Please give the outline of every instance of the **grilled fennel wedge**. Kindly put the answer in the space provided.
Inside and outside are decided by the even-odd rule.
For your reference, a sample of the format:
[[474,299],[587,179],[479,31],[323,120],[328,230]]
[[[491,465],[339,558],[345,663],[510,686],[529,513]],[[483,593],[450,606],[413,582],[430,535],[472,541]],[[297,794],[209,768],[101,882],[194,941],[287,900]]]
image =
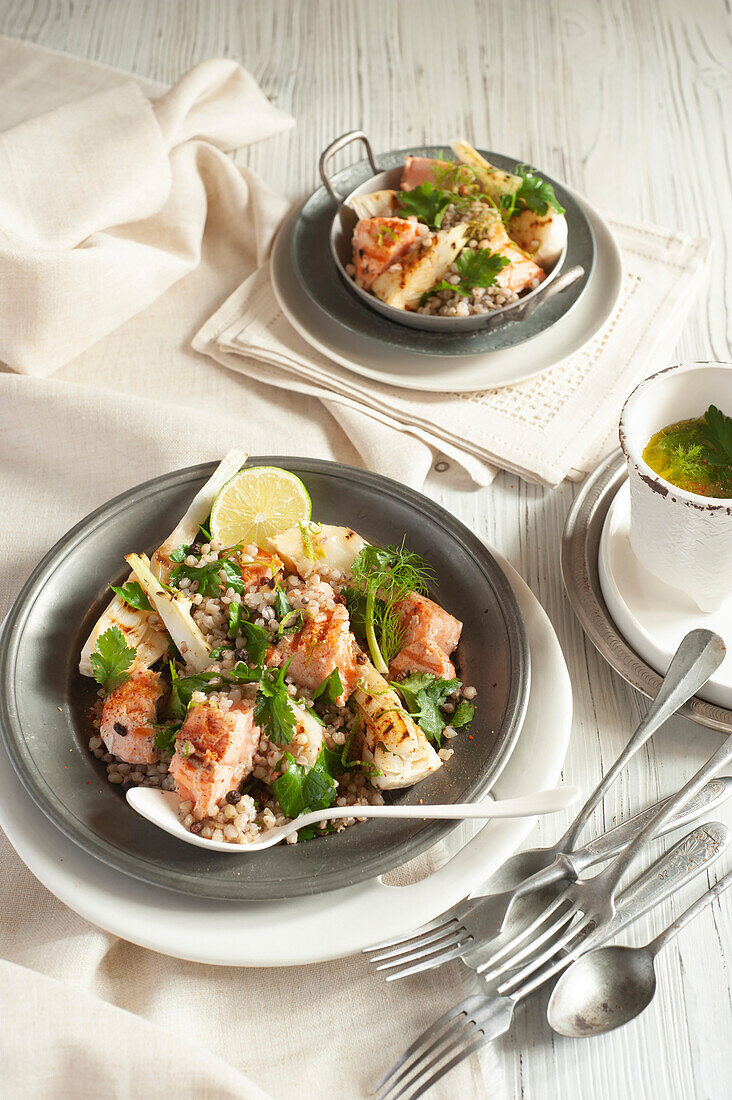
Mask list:
[[441,767],[442,761],[420,728],[406,711],[398,694],[367,659],[363,663],[359,662],[361,676],[352,696],[361,721],[361,742],[359,749],[362,761],[372,765],[380,774],[369,775],[371,784],[380,789],[395,789],[413,785]]
[[[114,626],[121,631],[128,647],[137,649],[133,667],[149,667],[168,652],[169,641],[167,632],[150,625],[151,611],[132,609],[116,594],[94,626],[81,652],[78,671],[83,675],[92,678],[91,655],[95,651],[99,635]],[[150,568],[156,579],[166,582],[171,568],[170,553],[178,546],[192,543],[198,533],[199,527],[207,518],[219,490],[245,464],[247,453],[233,448],[224,457],[210,478],[200,490],[174,530],[153,555]],[[131,579],[132,573],[126,579]]]
[[378,298],[390,306],[403,309],[416,309],[423,295],[448,274],[450,268],[470,238],[470,227],[462,223],[446,230],[441,230],[436,233],[430,246],[417,254],[404,256],[400,262],[378,276],[371,285],[371,289]]

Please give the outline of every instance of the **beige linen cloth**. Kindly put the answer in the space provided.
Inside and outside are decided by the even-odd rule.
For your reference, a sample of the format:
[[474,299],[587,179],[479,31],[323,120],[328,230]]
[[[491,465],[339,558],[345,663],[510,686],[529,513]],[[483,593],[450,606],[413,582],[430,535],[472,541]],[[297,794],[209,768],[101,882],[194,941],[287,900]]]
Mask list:
[[[604,327],[586,346],[535,378],[506,387],[459,394],[405,390],[356,375],[313,349],[291,326],[278,306],[266,268],[253,273],[197,334],[193,346],[254,379],[301,393],[321,397],[347,423],[355,416],[352,438],[356,438],[365,412],[377,423],[399,431],[403,439],[417,438],[460,463],[477,484],[489,484],[498,468],[509,470],[526,479],[554,486],[567,477],[576,479],[585,475],[617,444],[617,419],[624,399],[638,381],[668,363],[701,280],[710,242],[652,226],[608,219],[624,258],[623,282],[617,305]],[[358,338],[353,339],[354,357],[358,355]]]
[[[198,356],[189,347],[194,332],[264,256],[282,207],[247,169],[235,169],[224,150],[266,137],[290,123],[233,62],[211,62],[198,67],[153,107],[124,74],[7,39],[0,39],[0,298],[0,353],[16,373],[0,373],[0,471],[3,503],[0,524],[0,619],[37,561],[68,528],[109,497],[170,469],[219,456],[231,445],[266,452],[303,453],[355,463],[369,458],[353,449],[321,402],[259,385]],[[385,1067],[424,1026],[472,989],[457,967],[389,987],[358,958],[292,969],[242,970],[188,964],[141,949],[95,928],[56,900],[26,869],[5,837],[0,834],[0,1093],[11,1100],[194,1098],[198,1100],[256,1100],[260,1097],[349,1100],[366,1096]],[[503,1094],[495,1055],[489,1050],[461,1067],[431,1094],[436,1098],[491,1098]],[[418,442],[402,468],[418,481],[429,468],[430,450]]]

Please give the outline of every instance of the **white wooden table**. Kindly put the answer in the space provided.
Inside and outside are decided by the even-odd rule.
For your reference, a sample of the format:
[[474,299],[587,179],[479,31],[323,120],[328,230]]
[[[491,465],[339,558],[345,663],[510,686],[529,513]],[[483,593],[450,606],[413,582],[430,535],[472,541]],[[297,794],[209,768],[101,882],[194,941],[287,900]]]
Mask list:
[[[277,188],[296,199],[315,185],[315,153],[337,134],[361,125],[378,150],[439,139],[457,132],[540,165],[584,192],[598,207],[714,238],[713,274],[686,327],[677,358],[731,359],[728,340],[731,273],[729,269],[732,51],[730,9],[723,1],[569,0],[401,0],[389,4],[336,0],[92,0],[73,5],[58,0],[2,0],[0,32],[169,82],[198,60],[219,54],[235,58],[251,70],[271,99],[298,118],[298,128],[251,150],[250,164]],[[634,1025],[602,1039],[574,1042],[552,1036],[537,1002],[519,1012],[516,1025],[498,1048],[511,1095],[529,1100],[721,1100],[732,1095],[732,893],[717,902],[661,957],[659,994],[652,1008]],[[563,521],[576,489],[569,485],[550,492],[503,475],[483,492],[468,494],[449,488],[449,473],[430,482],[434,495],[505,554],[522,573],[551,616],[568,660],[577,708],[564,778],[588,791],[620,749],[647,705],[588,646],[563,594],[557,554]],[[601,824],[629,813],[679,786],[719,744],[719,736],[677,719],[641,755],[607,800]],[[643,941],[699,894],[701,881],[635,927],[628,939]],[[544,829],[550,841],[562,824],[554,820]]]

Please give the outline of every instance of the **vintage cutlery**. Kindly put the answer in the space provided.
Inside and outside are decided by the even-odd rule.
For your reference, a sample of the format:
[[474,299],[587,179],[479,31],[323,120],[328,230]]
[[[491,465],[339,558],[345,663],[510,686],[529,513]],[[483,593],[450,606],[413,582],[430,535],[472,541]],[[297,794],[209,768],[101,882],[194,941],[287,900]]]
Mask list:
[[584,952],[603,945],[629,924],[686,884],[725,851],[732,838],[730,830],[722,823],[712,822],[698,827],[660,857],[622,892],[618,899],[615,914],[605,925],[567,945],[568,950],[548,967],[541,969],[509,995],[506,982],[494,992],[468,997],[446,1013],[418,1037],[390,1069],[375,1090],[382,1100],[421,1096],[438,1080],[477,1049],[509,1030],[516,1005]]
[[646,1009],[653,999],[656,989],[655,957],[678,932],[732,884],[732,870],[713,886],[661,933],[644,946],[634,948],[620,945],[606,946],[582,955],[563,974],[552,992],[547,1011],[547,1019],[554,1031],[569,1037],[582,1037],[601,1034],[628,1023]]
[[[721,638],[707,630],[695,630],[686,635],[676,651],[656,697],[626,747],[598,785],[566,832],[553,846],[519,853],[505,863],[500,874],[519,879],[519,884],[509,890],[485,896],[476,907],[473,895],[425,926],[417,933],[367,948],[373,963],[386,963],[391,968],[403,965],[396,977],[417,972],[409,963],[419,964],[419,969],[429,969],[460,955],[470,946],[485,942],[498,935],[515,900],[529,893],[568,880],[573,883],[589,866],[617,853],[661,809],[660,805],[648,810],[638,830],[631,829],[631,822],[622,824],[615,836],[618,846],[607,850],[599,840],[575,852],[576,842],[593,811],[626,764],[661,725],[702,686],[724,658],[726,650]],[[596,857],[598,846],[608,854]]]
[[[490,895],[462,902],[431,924],[424,926],[424,931],[381,943],[364,949],[376,970],[385,971],[386,980],[391,981],[440,966],[454,958],[460,958],[467,965],[476,969],[485,958],[484,945],[497,935]],[[616,856],[631,842],[657,810],[669,801],[666,797],[572,853],[572,860],[580,865],[583,870]],[[732,792],[732,777],[721,777],[711,781],[658,830],[656,838],[693,823],[726,801]],[[538,900],[545,899],[537,913],[545,907],[547,891],[539,891],[534,895]],[[520,916],[513,910],[507,921],[506,932],[510,931],[514,916]]]
[[448,805],[435,805],[335,806],[305,814],[284,825],[267,830],[258,840],[243,845],[210,840],[187,830],[180,821],[177,812],[180,799],[176,793],[155,788],[139,786],[128,789],[126,796],[129,805],[138,813],[166,832],[190,844],[239,856],[271,847],[298,830],[319,822],[345,817],[417,819],[478,820],[517,817],[530,817],[557,812],[575,804],[581,793],[575,786],[562,786],[526,796],[502,800],[485,800],[477,804],[463,803]]

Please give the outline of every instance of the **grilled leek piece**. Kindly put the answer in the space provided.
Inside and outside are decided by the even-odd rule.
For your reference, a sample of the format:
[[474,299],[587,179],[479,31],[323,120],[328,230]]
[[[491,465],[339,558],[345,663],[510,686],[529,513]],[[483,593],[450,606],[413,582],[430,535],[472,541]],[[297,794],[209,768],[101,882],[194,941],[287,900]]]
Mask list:
[[161,585],[150,569],[147,560],[140,555],[130,554],[125,559],[156,612],[162,620],[170,636],[178,649],[189,673],[203,672],[211,663],[209,648],[204,636],[192,618],[193,602],[182,595],[175,595]]
[[368,775],[372,784],[379,789],[392,789],[411,786],[442,766],[442,762],[423,732],[405,710],[397,693],[367,659],[360,667],[361,677],[352,697],[362,724],[360,752],[363,761],[374,766],[380,774]]
[[[138,648],[134,667],[149,667],[168,651],[168,636],[165,631],[150,626],[150,612],[132,609],[116,594],[96,623],[81,652],[78,671],[85,676],[94,677],[90,659],[96,648],[98,636],[111,627],[119,627],[128,646]],[[167,582],[171,566],[169,555],[176,546],[193,542],[200,526],[207,518],[219,490],[239,470],[246,460],[246,452],[233,448],[225,456],[210,478],[198,493],[175,529],[155,553],[150,564],[151,571],[158,580]]]
[[515,215],[508,222],[508,232],[513,241],[530,256],[532,260],[544,270],[551,270],[559,259],[566,244],[568,233],[566,217],[550,207],[544,215],[526,209]]
[[520,188],[522,181],[521,176],[506,172],[492,165],[468,143],[460,138],[451,142],[451,147],[460,161],[468,165],[473,171],[484,192],[496,201],[503,195],[515,193]]
[[423,295],[448,274],[450,268],[470,238],[470,227],[463,224],[436,233],[430,246],[420,252],[403,257],[401,261],[377,277],[370,288],[378,298],[387,304],[402,309],[416,309]]

